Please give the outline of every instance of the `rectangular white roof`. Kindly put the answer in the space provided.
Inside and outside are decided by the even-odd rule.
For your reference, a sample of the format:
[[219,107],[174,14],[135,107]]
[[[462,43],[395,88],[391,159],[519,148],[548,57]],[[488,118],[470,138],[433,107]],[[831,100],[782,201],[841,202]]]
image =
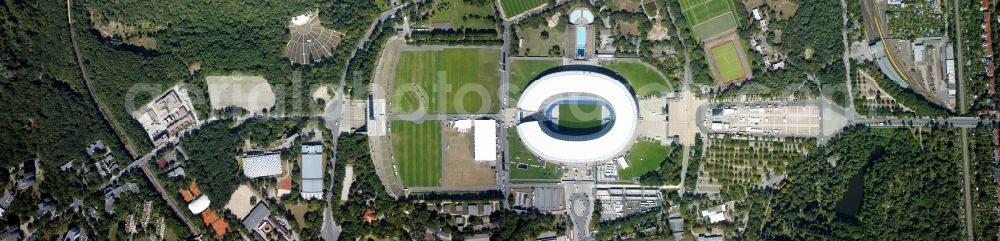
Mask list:
[[497,128],[495,120],[474,120],[474,159],[477,161],[495,161],[497,154]]
[[279,175],[282,173],[280,154],[264,154],[266,155],[248,156],[243,158],[243,169],[244,175],[250,178]]

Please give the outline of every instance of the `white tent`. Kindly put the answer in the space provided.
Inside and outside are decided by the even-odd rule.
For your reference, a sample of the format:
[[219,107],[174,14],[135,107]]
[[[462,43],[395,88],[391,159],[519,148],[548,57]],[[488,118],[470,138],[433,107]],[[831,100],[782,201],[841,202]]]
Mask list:
[[497,154],[497,125],[495,120],[474,120],[474,159],[477,161],[495,161]]

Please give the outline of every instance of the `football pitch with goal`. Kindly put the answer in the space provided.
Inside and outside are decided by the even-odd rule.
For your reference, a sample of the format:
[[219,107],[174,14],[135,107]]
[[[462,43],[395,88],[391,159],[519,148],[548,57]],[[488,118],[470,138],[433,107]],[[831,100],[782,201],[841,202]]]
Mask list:
[[506,17],[510,17],[515,16],[526,11],[539,6],[546,2],[546,0],[500,0],[501,4],[504,10]]
[[410,113],[422,109],[428,113],[495,113],[499,111],[499,102],[497,92],[500,80],[499,62],[500,58],[500,50],[496,48],[445,48],[441,50],[411,51],[401,51],[399,58],[395,78],[392,83],[391,113]]
[[406,187],[428,187],[439,186],[442,173],[442,142],[441,123],[434,121],[425,121],[419,124],[407,121],[391,121],[393,152],[400,178]]
[[558,106],[559,116],[558,123],[560,127],[564,127],[572,129],[589,129],[598,128],[602,124],[603,110],[602,105],[596,104],[562,104]]
[[735,3],[731,0],[680,0],[679,3],[682,9],[682,12],[690,28],[697,37],[701,40],[705,40],[711,37],[737,27],[739,23],[735,16]]
[[711,51],[721,78],[727,83],[731,81],[743,78],[745,75],[743,66],[741,60],[734,43],[730,41],[718,46],[712,48]]

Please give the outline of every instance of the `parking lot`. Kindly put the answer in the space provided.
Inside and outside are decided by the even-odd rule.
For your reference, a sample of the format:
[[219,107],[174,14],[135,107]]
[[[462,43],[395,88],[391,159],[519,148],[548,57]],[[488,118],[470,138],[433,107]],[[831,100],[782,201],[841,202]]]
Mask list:
[[745,104],[723,105],[708,109],[706,124],[712,133],[721,133],[761,135],[814,137],[820,135],[821,123],[820,107],[816,105],[787,105],[778,103],[768,104]]

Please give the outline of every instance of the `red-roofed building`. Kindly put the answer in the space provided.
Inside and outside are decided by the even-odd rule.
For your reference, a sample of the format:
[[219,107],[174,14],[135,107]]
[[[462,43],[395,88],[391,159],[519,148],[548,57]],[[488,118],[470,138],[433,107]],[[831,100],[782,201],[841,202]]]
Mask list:
[[165,168],[167,164],[167,161],[163,159],[158,159],[156,163],[157,163],[157,167],[161,170]]

